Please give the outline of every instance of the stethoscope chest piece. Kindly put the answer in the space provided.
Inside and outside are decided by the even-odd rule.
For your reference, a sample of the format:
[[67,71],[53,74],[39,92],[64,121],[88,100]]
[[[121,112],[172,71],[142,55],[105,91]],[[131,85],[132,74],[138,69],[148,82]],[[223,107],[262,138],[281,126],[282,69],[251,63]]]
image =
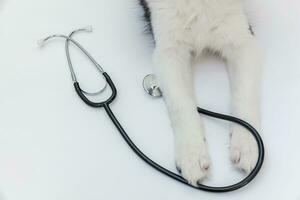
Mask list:
[[159,85],[156,77],[154,74],[150,74],[146,76],[143,81],[143,86],[145,91],[150,95],[154,97],[162,97],[162,92],[160,88],[159,89]]

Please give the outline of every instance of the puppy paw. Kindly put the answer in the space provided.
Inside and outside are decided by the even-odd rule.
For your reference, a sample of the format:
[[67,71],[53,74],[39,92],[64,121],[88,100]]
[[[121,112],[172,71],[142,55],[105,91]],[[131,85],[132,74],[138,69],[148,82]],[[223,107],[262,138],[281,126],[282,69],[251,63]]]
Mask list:
[[236,126],[232,128],[231,149],[231,159],[235,166],[239,169],[247,173],[248,174],[250,174],[255,167],[257,163],[258,157],[258,148],[257,143],[252,135],[245,129],[241,127]]
[[209,156],[205,142],[204,141],[200,141],[197,143],[186,143],[186,145],[181,145],[176,147],[176,160],[177,168],[178,170],[181,174],[191,185],[196,186],[205,178],[208,176],[209,170],[211,165],[210,156]]

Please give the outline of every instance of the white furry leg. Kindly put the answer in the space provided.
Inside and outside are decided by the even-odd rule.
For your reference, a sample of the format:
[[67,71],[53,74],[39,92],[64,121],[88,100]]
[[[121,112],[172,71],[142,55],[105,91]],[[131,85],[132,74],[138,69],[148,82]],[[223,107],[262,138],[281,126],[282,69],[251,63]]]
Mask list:
[[207,176],[208,170],[210,166],[210,157],[209,157],[204,136],[204,130],[202,121],[197,112],[196,103],[193,87],[191,64],[191,56],[188,50],[181,47],[176,48],[162,49],[157,48],[154,55],[154,61],[156,70],[161,86],[167,106],[175,136],[175,145],[176,163],[181,172],[183,177],[188,180],[190,184],[197,185],[197,183]]
[[[229,51],[232,51],[227,55],[230,79],[231,79],[231,83],[233,99],[233,114],[249,122],[260,131],[260,101],[262,60],[261,51],[256,41],[254,38],[249,40],[242,45]],[[231,150],[231,158],[235,165],[247,173],[250,173],[256,165],[258,157],[258,148],[255,139],[251,136],[247,130],[237,125],[233,125],[232,129]]]

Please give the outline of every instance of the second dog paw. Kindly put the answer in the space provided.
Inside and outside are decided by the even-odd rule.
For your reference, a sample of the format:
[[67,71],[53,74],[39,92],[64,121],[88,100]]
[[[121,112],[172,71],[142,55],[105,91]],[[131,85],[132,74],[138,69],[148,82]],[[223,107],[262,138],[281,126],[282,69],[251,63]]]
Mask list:
[[206,145],[204,144],[202,145],[190,145],[185,147],[181,147],[183,148],[177,152],[177,158],[176,160],[177,168],[183,177],[192,185],[197,186],[202,180],[208,176],[211,165],[211,161],[207,151],[206,149]]
[[234,127],[233,129],[231,141],[231,159],[235,166],[248,174],[254,169],[257,163],[258,157],[258,148],[257,144],[255,140],[244,128],[240,127]]

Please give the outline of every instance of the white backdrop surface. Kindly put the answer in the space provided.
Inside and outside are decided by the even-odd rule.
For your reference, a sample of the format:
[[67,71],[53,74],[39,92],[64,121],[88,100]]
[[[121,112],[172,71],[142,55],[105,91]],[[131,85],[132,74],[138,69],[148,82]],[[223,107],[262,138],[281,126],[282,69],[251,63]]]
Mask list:
[[[119,93],[118,97],[112,108],[134,141],[148,154],[164,166],[174,170],[174,162],[172,134],[165,108],[162,100],[149,98],[142,89],[141,82],[145,75],[152,72],[151,54],[153,47],[148,37],[143,34],[143,24],[140,20],[141,12],[134,0],[26,0],[2,0],[0,7],[0,193],[0,200],[81,200],[118,199],[143,199],[147,200],[160,199],[213,199],[250,200],[254,199],[291,200],[300,200],[299,183],[300,177],[299,134],[300,98],[300,2],[296,0],[254,0],[246,2],[251,21],[265,51],[265,63],[263,89],[263,135],[267,151],[266,162],[260,175],[248,187],[236,192],[225,194],[211,194],[194,190],[179,184],[154,171],[137,158],[125,144],[103,111],[89,108],[80,101],[73,89],[64,53],[64,45],[61,39],[54,41],[42,49],[37,48],[36,41],[52,33],[67,33],[73,29],[92,24],[95,32],[91,34],[81,34],[76,37],[94,56],[111,76],[116,83]],[[219,112],[230,113],[230,94],[225,67],[222,62],[209,58],[198,63],[195,73],[199,105]],[[243,176],[234,170],[229,161],[228,146],[229,124],[206,118],[206,127],[214,166],[207,184],[218,185],[233,183]],[[96,89],[101,81],[87,60],[77,50],[72,50],[74,60],[81,81],[84,87]]]

